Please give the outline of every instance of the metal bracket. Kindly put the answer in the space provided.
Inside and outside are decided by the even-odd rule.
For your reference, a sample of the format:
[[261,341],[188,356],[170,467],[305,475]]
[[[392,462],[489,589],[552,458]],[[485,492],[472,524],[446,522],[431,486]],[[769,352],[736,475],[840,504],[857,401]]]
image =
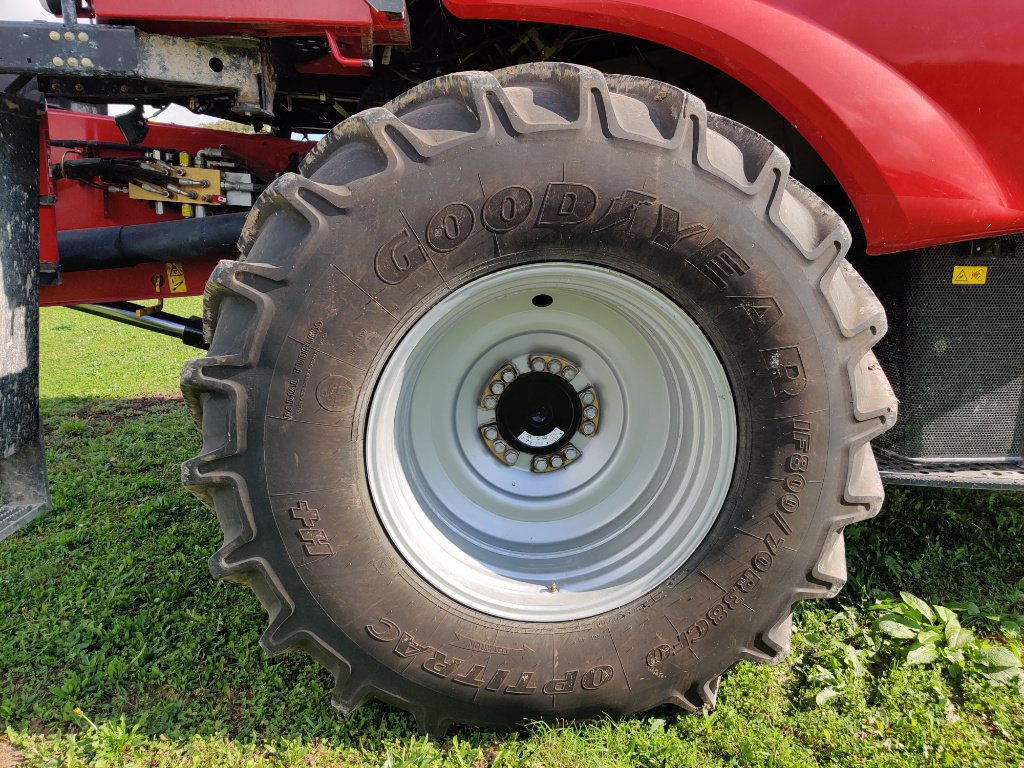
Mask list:
[[0,461],[0,541],[23,527],[50,508],[51,500],[47,480],[46,462],[42,426],[40,422],[37,439],[23,445],[15,454]]
[[214,42],[148,34],[131,27],[109,25],[67,26],[36,22],[2,22],[0,26],[0,73],[36,75],[40,80],[40,90],[47,95],[65,96],[77,100],[92,98],[152,101],[166,100],[180,94],[182,86],[187,86],[189,94],[230,93],[234,98],[233,112],[250,115],[271,115],[275,80],[268,57],[263,55],[258,41],[240,40]]
[[875,448],[875,455],[882,479],[886,484],[918,486],[1013,491],[1024,491],[1024,464],[1009,462],[978,463],[966,461],[922,462],[902,457],[884,449]]

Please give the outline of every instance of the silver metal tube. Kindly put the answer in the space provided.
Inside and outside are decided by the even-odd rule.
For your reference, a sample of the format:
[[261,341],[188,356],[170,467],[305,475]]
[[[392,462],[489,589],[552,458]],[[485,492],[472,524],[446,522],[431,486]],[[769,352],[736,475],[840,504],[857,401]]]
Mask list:
[[162,313],[157,313],[140,316],[136,314],[134,305],[118,304],[84,304],[71,306],[70,308],[89,314],[113,320],[180,339],[184,338],[189,328],[182,320],[172,319]]
[[70,28],[77,26],[77,0],[61,0],[61,7],[64,26]]

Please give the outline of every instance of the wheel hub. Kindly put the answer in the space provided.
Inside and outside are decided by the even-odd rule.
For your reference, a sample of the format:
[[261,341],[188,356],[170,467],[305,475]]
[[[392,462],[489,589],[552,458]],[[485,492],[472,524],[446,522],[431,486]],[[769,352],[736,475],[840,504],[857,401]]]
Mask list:
[[[596,390],[586,384],[579,365],[563,357],[549,354],[532,354],[527,357],[527,369],[521,374],[515,362],[506,362],[490,377],[477,404],[484,418],[489,420],[480,429],[480,435],[489,452],[505,466],[526,469],[533,472],[547,472],[564,468],[582,456],[582,449],[571,441],[584,442],[596,434],[599,415]],[[578,390],[573,386],[574,382],[585,382]]]

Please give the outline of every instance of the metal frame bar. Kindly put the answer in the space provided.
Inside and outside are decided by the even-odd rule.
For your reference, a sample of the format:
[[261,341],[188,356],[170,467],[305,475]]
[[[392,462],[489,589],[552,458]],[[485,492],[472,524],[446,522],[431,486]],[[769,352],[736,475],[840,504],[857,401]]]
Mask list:
[[233,111],[240,114],[272,116],[275,77],[257,41],[239,39],[229,42],[213,42],[144,33],[132,27],[108,25],[62,25],[34,22],[2,22],[0,26],[0,51],[5,51],[0,63],[0,73],[37,76],[40,80],[40,91],[48,96],[64,96],[78,100],[102,100],[161,101],[180,94],[184,86],[191,93],[229,93],[234,95]]

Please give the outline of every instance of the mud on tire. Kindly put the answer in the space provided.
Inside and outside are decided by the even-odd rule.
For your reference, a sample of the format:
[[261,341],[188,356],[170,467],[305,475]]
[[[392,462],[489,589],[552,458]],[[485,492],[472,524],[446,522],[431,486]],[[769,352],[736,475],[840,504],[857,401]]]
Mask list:
[[[762,136],[706,110],[699,100],[669,85],[560,63],[449,76],[423,84],[383,108],[369,110],[343,122],[317,145],[297,173],[279,178],[253,208],[240,243],[244,258],[219,265],[206,291],[209,357],[186,364],[181,386],[203,433],[203,453],[183,466],[183,481],[219,515],[226,542],[211,559],[212,574],[251,585],[271,617],[260,643],[270,654],[300,647],[335,674],[334,704],[345,713],[373,697],[409,710],[427,733],[441,734],[454,722],[502,727],[531,719],[633,714],[669,702],[691,711],[713,706],[721,674],[740,660],[777,662],[789,647],[791,607],[799,600],[835,595],[845,581],[843,527],[876,514],[884,496],[869,441],[895,421],[895,399],[870,349],[886,330],[883,309],[844,258],[851,238],[839,217],[790,176],[786,157]],[[735,414],[735,444],[729,461],[700,471],[729,473],[705,532],[658,583],[625,600],[536,619],[528,612],[484,610],[408,559],[367,478],[368,418],[389,362],[422,321],[489,279],[547,267],[598,271],[659,296],[702,331],[726,375]],[[466,371],[454,370],[451,401],[438,397],[437,412],[452,406]],[[588,348],[600,357],[602,328],[595,328]],[[696,415],[675,413],[679,435]],[[654,522],[670,527],[674,508],[667,507]],[[571,353],[525,345],[522,352]],[[404,417],[399,408],[392,420],[397,435]],[[634,525],[630,544],[647,541]],[[616,385],[629,394],[628,375]],[[468,387],[478,393],[487,376]]]

